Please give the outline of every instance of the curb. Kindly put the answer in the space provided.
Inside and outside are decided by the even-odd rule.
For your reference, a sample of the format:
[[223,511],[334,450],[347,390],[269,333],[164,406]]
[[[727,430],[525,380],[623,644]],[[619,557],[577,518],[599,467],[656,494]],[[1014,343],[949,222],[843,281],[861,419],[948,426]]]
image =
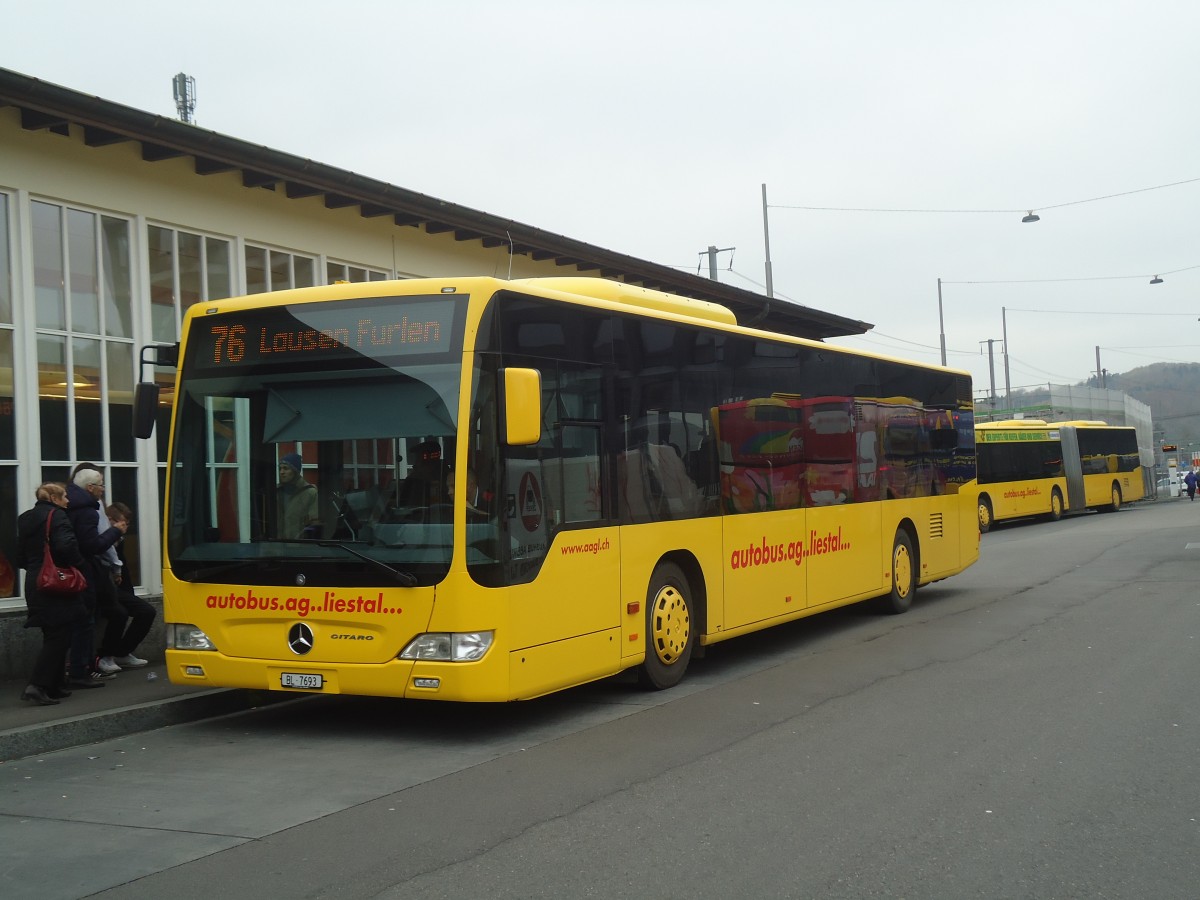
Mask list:
[[298,699],[295,695],[264,690],[215,689],[183,696],[153,701],[7,730],[0,733],[0,762],[46,753],[101,741],[171,725],[180,724]]

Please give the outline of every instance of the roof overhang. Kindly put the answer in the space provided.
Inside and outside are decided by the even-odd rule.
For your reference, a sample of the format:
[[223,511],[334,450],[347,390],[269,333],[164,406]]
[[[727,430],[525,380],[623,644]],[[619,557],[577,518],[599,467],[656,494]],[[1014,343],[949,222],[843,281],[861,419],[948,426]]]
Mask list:
[[190,158],[197,175],[238,172],[245,188],[273,188],[291,198],[321,196],[328,209],[356,207],[363,217],[390,216],[397,226],[419,228],[430,234],[452,234],[457,241],[479,241],[485,247],[511,246],[512,252],[581,272],[723,305],[732,310],[742,324],[813,339],[862,334],[873,325],[748,291],[603,248],[306,159],[122,105],[0,68],[0,105],[18,108],[22,128],[72,136],[72,125],[88,147],[131,141],[140,143],[142,159],[148,163],[180,157]]

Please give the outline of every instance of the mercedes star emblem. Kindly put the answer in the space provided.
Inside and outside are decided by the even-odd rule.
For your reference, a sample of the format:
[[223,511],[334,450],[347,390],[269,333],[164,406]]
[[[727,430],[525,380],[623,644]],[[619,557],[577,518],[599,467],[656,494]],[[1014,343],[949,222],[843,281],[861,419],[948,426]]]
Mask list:
[[288,632],[288,644],[293,653],[297,655],[304,655],[310,652],[313,647],[314,638],[312,629],[304,623],[295,623]]

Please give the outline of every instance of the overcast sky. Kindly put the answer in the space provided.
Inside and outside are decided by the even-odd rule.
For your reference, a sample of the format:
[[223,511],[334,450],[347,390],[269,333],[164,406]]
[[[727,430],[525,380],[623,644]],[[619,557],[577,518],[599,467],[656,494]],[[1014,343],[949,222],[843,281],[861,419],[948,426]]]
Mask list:
[[[1190,0],[1139,2],[800,0],[612,0],[603,4],[554,0],[467,0],[172,4],[69,2],[15,5],[6,11],[3,67],[147,111],[174,117],[171,77],[181,70],[197,79],[197,125],[665,265],[707,274],[707,247],[736,248],[718,255],[720,280],[763,293],[766,279],[762,187],[766,183],[775,296],[875,324],[874,332],[839,343],[929,362],[939,361],[938,278],[949,364],[971,371],[981,393],[990,389],[987,340],[993,340],[996,388],[1002,396],[1005,323],[1012,388],[1085,380],[1097,367],[1119,373],[1154,361],[1200,363],[1200,3]],[[1022,224],[1026,210],[1040,213],[1041,222]]]

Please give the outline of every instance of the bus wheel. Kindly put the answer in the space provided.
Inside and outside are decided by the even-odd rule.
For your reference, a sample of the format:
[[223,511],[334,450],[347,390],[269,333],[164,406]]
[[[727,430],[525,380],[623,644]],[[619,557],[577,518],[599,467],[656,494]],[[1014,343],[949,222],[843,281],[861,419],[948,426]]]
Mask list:
[[658,690],[673,687],[682,680],[691,657],[696,639],[692,624],[692,609],[687,578],[676,564],[665,562],[657,566],[648,585],[646,603],[646,659],[639,673],[639,682],[645,687]]
[[1059,521],[1062,517],[1064,509],[1063,499],[1061,493],[1058,488],[1054,488],[1052,491],[1049,517],[1051,521]]
[[1119,484],[1115,482],[1112,485],[1111,504],[1105,507],[1105,511],[1112,512],[1116,512],[1122,507],[1123,497]]
[[987,533],[990,529],[993,522],[993,513],[990,499],[985,495],[980,495],[978,502],[978,523],[980,533]]
[[910,537],[905,530],[901,529],[896,532],[891,558],[892,582],[890,594],[880,598],[880,611],[890,614],[900,614],[906,612],[911,606],[917,583],[916,559]]

